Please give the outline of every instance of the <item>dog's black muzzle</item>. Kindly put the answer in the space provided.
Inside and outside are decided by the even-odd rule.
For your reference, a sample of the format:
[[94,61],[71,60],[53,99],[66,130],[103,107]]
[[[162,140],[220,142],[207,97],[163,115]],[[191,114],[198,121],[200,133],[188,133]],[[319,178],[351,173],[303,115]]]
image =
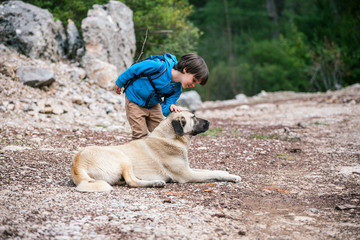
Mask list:
[[194,123],[194,128],[192,134],[192,135],[196,135],[200,133],[206,132],[209,128],[210,122],[204,119],[197,118],[195,124]]

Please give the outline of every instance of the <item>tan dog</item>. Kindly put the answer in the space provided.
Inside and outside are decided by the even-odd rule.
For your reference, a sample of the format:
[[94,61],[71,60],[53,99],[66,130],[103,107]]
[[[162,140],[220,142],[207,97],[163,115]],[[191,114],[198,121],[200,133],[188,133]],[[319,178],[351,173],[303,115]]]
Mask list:
[[164,120],[160,124],[149,136],[143,139],[137,140],[118,146],[89,146],[80,151],[75,155],[71,171],[74,183],[77,185],[77,191],[93,192],[98,191],[109,191],[112,189],[111,185],[121,183],[121,180],[125,180],[126,184],[132,187],[164,187],[166,182],[202,182],[225,181],[238,182],[242,179],[225,171],[218,171],[190,169],[188,159],[188,153],[191,137],[199,133],[207,131],[209,127],[209,121],[195,117],[195,115],[189,112],[182,112],[180,113],[172,113]]

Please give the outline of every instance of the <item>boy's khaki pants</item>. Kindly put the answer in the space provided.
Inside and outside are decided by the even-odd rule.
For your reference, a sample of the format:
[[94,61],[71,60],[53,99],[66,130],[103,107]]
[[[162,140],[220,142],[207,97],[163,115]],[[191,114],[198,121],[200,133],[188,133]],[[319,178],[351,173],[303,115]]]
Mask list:
[[139,139],[144,137],[148,135],[148,133],[153,131],[159,124],[164,118],[160,104],[157,104],[150,108],[145,108],[141,107],[135,103],[129,101],[126,96],[126,101],[125,106],[127,118],[131,127],[132,131],[132,139]]

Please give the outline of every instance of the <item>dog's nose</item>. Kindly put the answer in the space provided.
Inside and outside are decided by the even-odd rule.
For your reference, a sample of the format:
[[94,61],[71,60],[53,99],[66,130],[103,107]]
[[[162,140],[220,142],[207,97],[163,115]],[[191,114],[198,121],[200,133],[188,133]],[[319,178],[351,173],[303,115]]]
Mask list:
[[206,120],[205,121],[204,127],[207,129],[209,128],[210,122]]

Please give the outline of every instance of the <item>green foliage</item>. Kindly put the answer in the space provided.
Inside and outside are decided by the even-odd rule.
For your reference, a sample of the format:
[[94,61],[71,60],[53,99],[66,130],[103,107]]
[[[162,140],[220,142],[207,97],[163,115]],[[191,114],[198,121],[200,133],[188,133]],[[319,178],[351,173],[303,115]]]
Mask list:
[[[304,91],[308,89],[308,82],[306,79],[306,73],[304,69],[305,65],[302,57],[287,51],[289,51],[284,44],[277,40],[265,40],[263,41],[253,41],[246,56],[247,60],[252,67],[253,75],[253,90],[249,94],[255,94],[262,90],[271,91],[285,90],[300,91]],[[293,49],[292,51],[297,51]]]
[[180,56],[190,52],[195,52],[198,40],[200,36],[200,32],[198,28],[194,26],[191,22],[187,20],[187,16],[193,12],[193,7],[189,4],[187,0],[157,0],[153,1],[141,0],[123,0],[124,3],[133,10],[136,36],[137,42],[137,52],[136,57],[138,56],[145,38],[146,29],[149,29],[149,33],[144,50],[143,58],[144,58],[152,54],[162,54],[169,52],[180,57]]
[[[190,18],[204,34],[200,38],[198,52],[208,63],[210,70],[210,78],[206,87],[199,92],[203,99],[210,100],[232,98],[239,93],[250,95],[256,94],[262,90],[271,91],[285,90],[300,91],[322,91],[359,82],[360,72],[360,6],[357,1],[351,0],[338,1],[332,0],[298,1],[299,0],[274,1],[276,10],[276,21],[269,17],[270,13],[266,5],[268,1],[252,0],[225,0],[221,1],[213,0],[204,1],[194,0],[190,2],[197,8]],[[227,16],[230,20],[230,25],[226,25]],[[228,6],[226,10],[226,1]]]
[[282,153],[278,153],[275,155],[279,158],[283,159],[287,159],[291,160],[295,158],[294,157],[286,155],[287,154]]
[[338,1],[332,0],[317,0],[312,3],[306,3],[297,5],[296,10],[292,13],[294,17],[294,22],[300,31],[306,35],[309,41],[312,61],[310,74],[311,74],[310,80],[314,89],[323,91],[329,89],[334,89],[336,84],[344,86],[359,82],[360,72],[360,48],[358,43],[360,42],[360,6],[357,1],[351,0]]
[[[237,94],[241,92],[247,95],[254,95],[262,90],[271,91],[285,90],[302,91],[310,90],[310,82],[307,80],[309,75],[306,71],[306,66],[303,54],[302,49],[298,49],[290,43],[291,40],[283,38],[283,42],[272,40],[257,41],[253,40],[247,44],[247,50],[243,56],[237,58],[235,62],[231,65],[226,61],[218,61],[216,65],[210,68],[210,79],[206,86],[206,91],[200,92],[202,96],[209,100],[224,99],[228,99],[232,98]],[[231,81],[231,77],[229,73],[235,74],[235,81]],[[308,62],[310,58],[308,55],[306,59]],[[298,54],[294,54],[294,51],[298,51]]]
[[329,42],[325,40],[324,45],[317,44],[311,53],[313,64],[311,71],[312,75],[311,82],[311,86],[316,90],[320,91],[324,91],[330,89],[335,89],[341,87],[343,84],[343,72],[344,74],[343,62],[341,58],[341,53],[340,49],[336,46],[334,42]]
[[313,125],[320,126],[328,126],[329,124],[328,123],[318,122],[314,122]]
[[276,134],[265,135],[261,134],[253,134],[249,137],[257,139],[280,139],[280,136]]
[[102,124],[97,124],[96,127],[103,128],[107,128],[107,126]]
[[109,0],[70,0],[72,1],[66,0],[59,0],[55,1],[51,0],[25,0],[23,1],[37,6],[41,8],[48,9],[53,15],[56,20],[59,19],[65,27],[67,24],[67,20],[70,19],[74,22],[79,30],[81,30],[81,22],[83,18],[87,17],[87,13],[89,9],[91,9],[94,4],[98,4],[101,5],[109,2]]
[[223,130],[222,128],[210,128],[209,130],[203,133],[199,134],[201,136],[217,136],[221,135],[221,134]]
[[[211,78],[202,90],[205,95],[205,98],[211,100],[223,99],[227,99],[231,98],[239,92],[239,90],[248,88],[250,87],[247,83],[252,80],[252,74],[251,70],[250,65],[244,62],[241,62],[231,67],[227,62],[219,61],[218,64],[211,68],[210,69],[210,76]],[[231,81],[229,78],[229,72],[231,72],[234,74],[237,81]],[[200,86],[195,89],[200,91],[203,87]]]

